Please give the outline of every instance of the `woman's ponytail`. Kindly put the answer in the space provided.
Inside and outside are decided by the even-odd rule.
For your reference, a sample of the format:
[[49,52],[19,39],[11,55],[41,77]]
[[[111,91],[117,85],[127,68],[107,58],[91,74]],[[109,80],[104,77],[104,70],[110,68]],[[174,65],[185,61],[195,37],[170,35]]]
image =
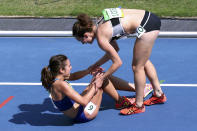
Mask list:
[[49,91],[50,91],[50,86],[52,83],[54,78],[53,77],[48,67],[44,67],[41,72],[41,77],[42,87],[43,85],[45,89]]

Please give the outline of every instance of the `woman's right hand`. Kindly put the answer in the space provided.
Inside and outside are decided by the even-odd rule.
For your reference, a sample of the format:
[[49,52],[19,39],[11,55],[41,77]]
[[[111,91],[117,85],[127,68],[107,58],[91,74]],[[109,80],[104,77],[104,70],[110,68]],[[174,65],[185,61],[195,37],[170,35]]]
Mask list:
[[103,84],[103,79],[101,79],[101,76],[105,73],[100,72],[98,73],[94,76],[94,79],[93,83],[95,84],[96,88],[101,88]]
[[100,67],[98,66],[94,64],[95,65],[92,65],[88,67],[88,71],[89,71],[91,75],[93,71],[94,72],[95,68],[96,69]]

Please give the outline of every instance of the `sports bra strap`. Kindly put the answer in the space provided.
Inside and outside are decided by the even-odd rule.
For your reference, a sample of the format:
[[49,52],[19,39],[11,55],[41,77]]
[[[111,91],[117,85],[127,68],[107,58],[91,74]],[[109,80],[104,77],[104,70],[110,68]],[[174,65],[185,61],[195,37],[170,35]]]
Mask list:
[[59,80],[61,79],[55,78],[54,81]]
[[[73,89],[72,85],[66,80],[64,80],[69,86],[69,87]],[[55,82],[57,80],[61,80],[57,78],[55,78],[54,81]]]

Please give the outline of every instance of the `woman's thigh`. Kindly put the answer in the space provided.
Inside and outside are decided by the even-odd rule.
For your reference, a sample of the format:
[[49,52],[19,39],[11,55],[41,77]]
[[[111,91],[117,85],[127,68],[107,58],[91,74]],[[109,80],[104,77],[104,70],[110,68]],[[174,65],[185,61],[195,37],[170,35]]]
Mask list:
[[136,39],[133,51],[133,66],[143,66],[143,68],[145,64],[149,58],[151,54],[152,50],[152,48],[159,33],[159,31],[150,31],[152,32],[145,33],[140,39]]

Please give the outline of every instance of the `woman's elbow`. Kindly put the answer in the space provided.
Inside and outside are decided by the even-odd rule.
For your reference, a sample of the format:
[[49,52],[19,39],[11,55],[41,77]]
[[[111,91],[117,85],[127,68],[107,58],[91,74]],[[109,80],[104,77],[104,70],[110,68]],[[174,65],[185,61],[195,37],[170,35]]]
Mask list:
[[118,68],[123,64],[121,60],[119,60],[117,64]]

